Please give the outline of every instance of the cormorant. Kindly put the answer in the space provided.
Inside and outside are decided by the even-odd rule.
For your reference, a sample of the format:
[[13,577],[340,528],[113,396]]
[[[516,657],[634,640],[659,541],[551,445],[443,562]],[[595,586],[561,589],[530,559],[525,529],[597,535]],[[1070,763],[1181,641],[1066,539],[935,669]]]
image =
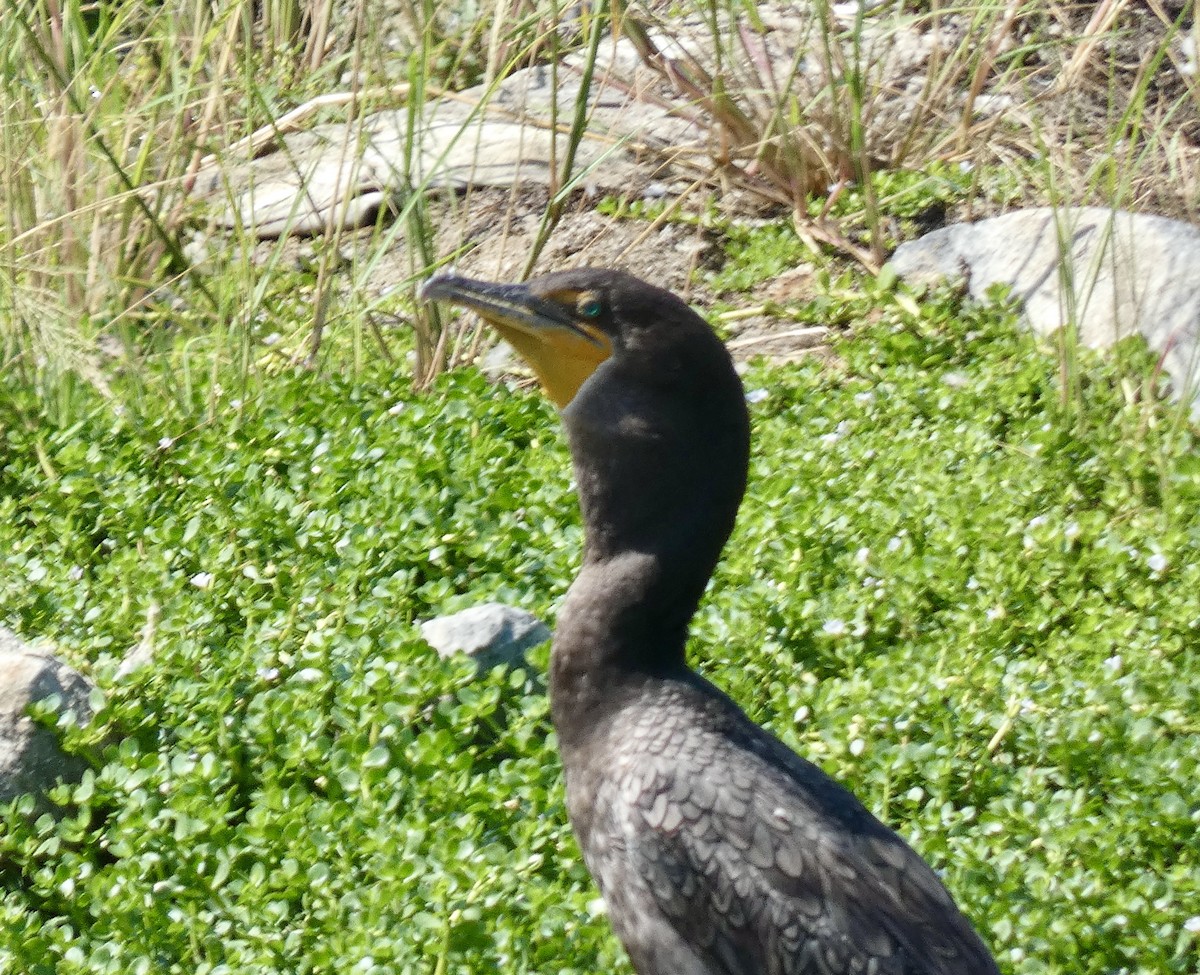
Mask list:
[[509,285],[438,275],[424,285],[421,296],[471,308],[499,331],[531,365],[561,412],[574,465],[585,529],[583,565],[558,615],[549,679],[552,714],[565,774],[569,817],[616,932],[639,975],[994,975],[998,970],[989,952],[929,866],[843,787],[750,720],[728,696],[686,666],[687,628],[732,528],[747,480],[750,424],[742,386],[727,350],[705,322],[677,296],[618,270],[580,268]]

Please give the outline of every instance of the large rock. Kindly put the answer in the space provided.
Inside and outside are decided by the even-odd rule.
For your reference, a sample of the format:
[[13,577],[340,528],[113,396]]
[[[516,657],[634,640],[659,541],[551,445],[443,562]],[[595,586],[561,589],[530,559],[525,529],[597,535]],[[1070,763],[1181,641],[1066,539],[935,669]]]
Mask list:
[[448,616],[436,618],[420,624],[422,636],[444,658],[461,652],[475,658],[482,669],[501,664],[517,665],[526,651],[550,639],[551,631],[533,615],[521,609],[497,603],[487,603]]
[[[538,64],[462,92],[432,98],[418,109],[391,109],[357,117],[355,108],[374,99],[333,94],[319,97],[202,162],[190,192],[205,203],[213,226],[243,229],[262,238],[315,233],[369,223],[382,205],[403,203],[412,189],[536,185],[557,192],[577,103],[586,106],[586,129],[572,156],[571,184],[597,194],[664,195],[714,173],[714,154],[727,164],[757,168],[761,139],[753,123],[731,143],[729,134],[716,135],[706,77],[719,68],[728,91],[758,90],[769,76],[776,86],[786,77],[798,102],[820,114],[833,110],[828,97],[841,81],[829,76],[827,43],[837,47],[832,62],[871,65],[862,78],[872,110],[866,120],[868,144],[890,145],[894,131],[914,112],[928,66],[958,48],[969,23],[943,17],[938,30],[923,29],[905,15],[873,17],[858,25],[858,3],[839,4],[840,30],[826,30],[815,7],[784,2],[761,2],[720,26],[719,37],[741,36],[746,57],[718,59],[712,22],[703,14],[673,16],[666,27],[647,26],[640,50],[633,18],[625,20],[622,37],[604,35],[586,91],[584,54],[568,54],[558,66]],[[317,110],[341,107],[354,119],[345,123],[328,123],[298,131]],[[810,191],[823,190],[829,179],[814,166]],[[739,112],[752,111],[743,98]]]
[[[312,234],[369,223],[380,206],[405,194],[409,185],[450,188],[514,186],[523,183],[554,187],[570,141],[565,129],[581,91],[581,58],[574,54],[554,72],[542,65],[518,71],[498,85],[484,85],[429,103],[412,123],[407,110],[382,111],[350,124],[330,123],[284,136],[282,149],[238,161],[234,152],[208,159],[195,180],[194,194],[211,204],[210,216],[217,226],[244,227],[263,239],[288,234]],[[703,136],[698,127],[670,113],[670,106],[641,98],[606,72],[615,62],[633,72],[638,58],[627,40],[604,46],[595,80],[586,97],[589,108],[589,129],[575,151],[573,177],[600,195],[648,185],[652,168],[639,163],[637,156],[649,146],[663,152],[699,151]]]
[[77,723],[86,723],[94,714],[89,699],[93,687],[84,677],[45,650],[27,645],[9,630],[0,626],[0,804],[29,793],[38,797],[38,811],[48,811],[49,805],[43,797],[46,790],[59,781],[78,781],[87,766],[83,760],[63,752],[52,729],[35,724],[28,714],[30,705],[54,697],[58,714],[69,712]]
[[1197,397],[1197,343],[1200,325],[1200,229],[1172,219],[1093,207],[1079,208],[1041,208],[1017,211],[975,223],[953,225],[899,246],[890,263],[901,276],[913,280],[965,277],[970,293],[979,299],[996,283],[1008,284],[1023,304],[1025,318],[1043,336],[1073,323],[1084,346],[1104,348],[1129,335],[1140,334],[1160,357],[1176,393],[1192,403],[1192,415],[1200,415],[1200,401]]

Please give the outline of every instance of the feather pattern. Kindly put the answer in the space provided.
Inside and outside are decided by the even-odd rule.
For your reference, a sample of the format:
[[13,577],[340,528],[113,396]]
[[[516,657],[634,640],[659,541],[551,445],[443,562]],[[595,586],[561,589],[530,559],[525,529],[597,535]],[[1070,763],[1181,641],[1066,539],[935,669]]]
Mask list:
[[691,672],[673,677],[646,680],[584,748],[604,759],[600,765],[579,754],[566,760],[569,810],[589,867],[609,905],[613,925],[641,975],[949,975],[996,973],[994,962],[933,871],[897,835],[872,816],[853,795],[752,722],[722,693]]

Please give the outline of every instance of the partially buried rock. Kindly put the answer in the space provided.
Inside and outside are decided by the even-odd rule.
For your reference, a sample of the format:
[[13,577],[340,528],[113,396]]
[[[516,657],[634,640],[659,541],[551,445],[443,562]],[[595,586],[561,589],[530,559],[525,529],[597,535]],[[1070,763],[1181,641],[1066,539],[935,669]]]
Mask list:
[[83,759],[63,753],[53,730],[39,725],[28,715],[32,704],[54,699],[54,708],[60,715],[69,712],[76,723],[84,724],[94,715],[89,696],[94,687],[80,674],[43,649],[31,647],[6,628],[0,627],[0,803],[6,803],[26,793],[37,797],[37,813],[51,811],[44,795],[57,781],[77,782],[87,767]]
[[550,639],[550,630],[537,618],[524,610],[498,603],[488,603],[447,616],[436,618],[420,624],[422,636],[443,658],[462,653],[475,658],[481,669],[503,664],[512,666],[519,665],[526,651]]
[[1102,349],[1129,335],[1140,334],[1161,359],[1176,395],[1191,403],[1193,416],[1200,416],[1200,386],[1197,373],[1200,323],[1200,228],[1167,218],[1095,207],[1024,209],[974,223],[947,227],[901,245],[891,259],[899,276],[916,281],[965,275],[971,296],[983,297],[990,286],[1003,282],[1021,300],[1026,320],[1038,334],[1048,334],[1067,324],[1074,324],[1083,345]]

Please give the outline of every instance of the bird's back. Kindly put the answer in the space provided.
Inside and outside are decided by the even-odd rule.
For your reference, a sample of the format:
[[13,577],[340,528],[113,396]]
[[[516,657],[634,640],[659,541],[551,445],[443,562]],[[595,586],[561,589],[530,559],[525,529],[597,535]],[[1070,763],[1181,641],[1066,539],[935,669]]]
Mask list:
[[570,815],[589,867],[603,893],[613,925],[640,975],[779,975],[798,973],[897,975],[986,975],[998,971],[988,952],[931,869],[898,836],[873,817],[850,793],[753,723],[726,696],[693,673],[683,670],[673,676],[638,681],[616,698],[608,714],[577,747],[563,750]]

